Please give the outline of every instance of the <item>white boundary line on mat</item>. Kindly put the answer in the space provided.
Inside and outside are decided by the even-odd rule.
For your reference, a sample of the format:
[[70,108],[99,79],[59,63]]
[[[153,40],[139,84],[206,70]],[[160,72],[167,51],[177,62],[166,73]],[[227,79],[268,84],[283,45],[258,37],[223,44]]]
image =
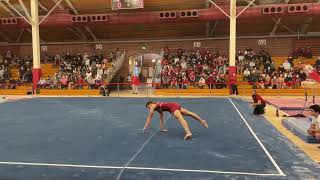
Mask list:
[[40,163],[36,163],[16,162],[0,162],[0,165],[12,165],[31,166],[36,166],[55,167],[62,167],[79,168],[83,168],[102,169],[119,169],[138,170],[147,170],[162,171],[181,172],[187,172],[204,173],[221,174],[240,175],[260,176],[284,176],[286,175],[278,174],[273,174],[253,173],[242,172],[222,171],[205,170],[185,169],[173,169],[161,168],[141,167],[130,167],[110,166],[106,166],[90,165],[86,165],[66,164],[60,164]]
[[284,176],[286,176],[279,166],[275,161],[271,155],[262,143],[255,133],[252,129],[248,122],[246,120],[240,112],[233,102],[230,98],[228,98],[230,102],[233,106],[237,112],[240,116],[241,118],[247,126],[250,131],[256,140],[264,151],[279,173],[279,175]]

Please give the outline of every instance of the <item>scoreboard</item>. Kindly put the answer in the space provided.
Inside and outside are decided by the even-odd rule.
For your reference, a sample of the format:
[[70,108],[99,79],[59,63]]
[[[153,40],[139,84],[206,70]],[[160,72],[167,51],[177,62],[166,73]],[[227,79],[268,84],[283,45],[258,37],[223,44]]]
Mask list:
[[112,10],[131,9],[139,9],[144,8],[144,0],[111,0],[112,8]]

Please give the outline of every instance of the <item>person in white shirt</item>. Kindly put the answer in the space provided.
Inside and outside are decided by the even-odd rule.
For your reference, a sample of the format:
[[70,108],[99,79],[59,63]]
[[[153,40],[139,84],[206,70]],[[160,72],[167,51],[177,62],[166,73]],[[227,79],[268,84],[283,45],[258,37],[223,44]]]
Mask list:
[[283,64],[284,69],[286,70],[290,70],[291,69],[291,65],[288,61],[287,59]]
[[46,84],[47,84],[46,80],[42,77],[41,78],[39,81],[40,88],[45,88]]
[[308,130],[307,129],[308,134],[314,137],[318,140],[320,140],[320,106],[318,105],[313,105],[309,107],[310,111],[310,115],[314,117],[310,126]]
[[249,78],[251,74],[250,70],[247,68],[246,68],[243,73],[245,79],[248,80],[249,80]]
[[198,83],[200,84],[198,84],[201,89],[203,89],[206,84],[204,83],[206,83],[204,77],[202,77],[198,80],[200,81]]

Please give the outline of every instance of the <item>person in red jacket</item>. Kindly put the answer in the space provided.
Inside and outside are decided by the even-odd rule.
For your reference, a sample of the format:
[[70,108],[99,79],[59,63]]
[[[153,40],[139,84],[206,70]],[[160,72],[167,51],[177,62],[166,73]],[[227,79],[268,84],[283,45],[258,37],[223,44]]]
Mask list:
[[201,118],[195,113],[181,107],[178,103],[172,102],[159,102],[147,101],[146,106],[149,110],[149,114],[146,120],[146,122],[144,126],[143,131],[144,132],[146,131],[150,124],[155,111],[159,113],[160,115],[160,131],[162,132],[166,132],[167,130],[165,126],[164,117],[164,113],[162,112],[166,111],[170,112],[180,123],[183,127],[185,131],[186,135],[185,134],[184,139],[192,139],[192,134],[189,128],[188,124],[183,117],[184,116],[189,116],[196,120],[205,127],[208,128],[208,125],[206,121]]
[[253,114],[258,115],[264,114],[265,112],[264,107],[265,109],[266,104],[264,100],[261,96],[257,94],[256,90],[253,90],[252,94],[253,102],[252,106],[254,109]]
[[137,75],[133,74],[131,78],[131,83],[133,91],[133,94],[138,94],[138,85],[140,84],[139,79]]
[[230,78],[230,82],[229,80],[232,92],[232,94],[234,94],[238,95],[237,80],[236,72],[235,74],[234,72]]

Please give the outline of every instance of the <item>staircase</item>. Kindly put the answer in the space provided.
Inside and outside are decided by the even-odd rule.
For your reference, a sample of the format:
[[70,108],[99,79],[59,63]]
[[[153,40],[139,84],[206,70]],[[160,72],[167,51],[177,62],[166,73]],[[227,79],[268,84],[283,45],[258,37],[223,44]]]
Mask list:
[[123,65],[126,59],[125,58],[125,51],[121,56],[117,58],[118,59],[110,64],[112,64],[107,70],[107,78],[105,79],[105,83],[109,83],[121,68]]

